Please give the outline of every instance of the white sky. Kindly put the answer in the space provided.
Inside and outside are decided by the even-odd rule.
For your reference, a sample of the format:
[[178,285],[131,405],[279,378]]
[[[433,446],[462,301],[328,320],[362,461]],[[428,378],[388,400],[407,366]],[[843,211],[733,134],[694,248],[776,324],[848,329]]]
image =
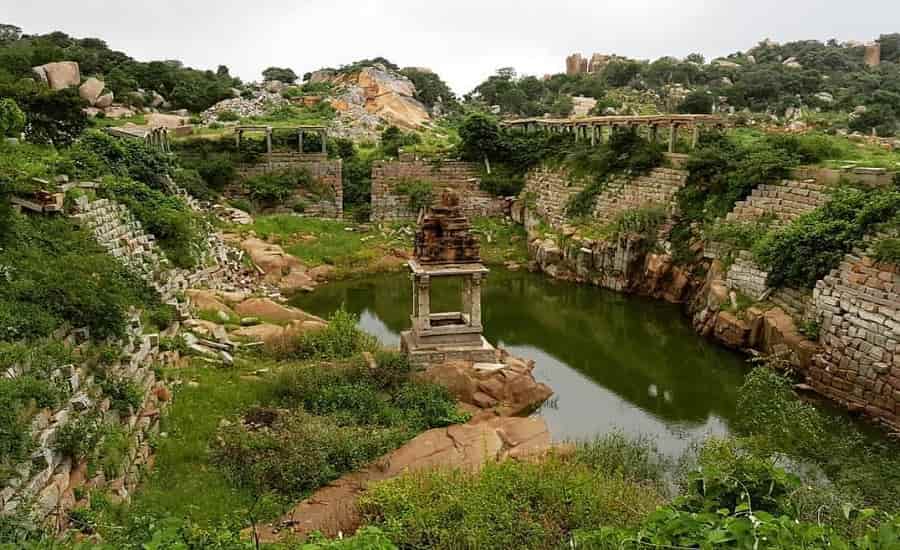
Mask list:
[[522,74],[562,73],[566,56],[574,52],[614,53],[640,59],[700,52],[710,58],[748,48],[768,37],[780,42],[803,39],[871,40],[883,33],[900,32],[900,0],[454,0],[445,2],[404,0],[157,0],[0,0],[0,22],[18,25],[28,34],[60,30],[77,37],[96,37],[139,60],[178,59],[195,68],[212,69],[223,63],[244,80],[259,80],[261,71],[271,65],[291,67],[299,74],[326,66],[338,66],[358,59],[382,56],[401,66],[425,66],[437,72],[459,93],[467,92],[500,67],[513,66]]

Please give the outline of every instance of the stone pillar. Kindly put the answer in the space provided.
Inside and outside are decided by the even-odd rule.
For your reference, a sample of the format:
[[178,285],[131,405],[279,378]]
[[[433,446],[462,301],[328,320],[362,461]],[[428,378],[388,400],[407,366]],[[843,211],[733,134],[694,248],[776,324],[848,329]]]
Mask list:
[[675,123],[671,123],[669,129],[669,136],[668,153],[675,153],[675,147],[677,139],[677,126]]
[[698,125],[694,124],[692,131],[692,139],[691,148],[694,149],[697,147],[699,140],[699,135],[700,129]]
[[473,286],[471,277],[466,277],[463,279],[462,294],[462,301],[463,313],[469,316],[469,321],[471,324],[473,309]]
[[267,127],[266,132],[266,138],[267,154],[271,155],[272,151],[272,129]]
[[304,151],[303,147],[304,143],[304,133],[301,129],[298,133],[298,152],[302,154]]
[[597,141],[597,127],[592,125],[590,127],[590,138],[591,146],[595,146]]
[[482,274],[477,274],[472,277],[471,284],[471,317],[470,321],[473,326],[482,326],[482,311],[481,307],[482,291]]
[[424,275],[417,280],[415,290],[418,296],[417,301],[418,308],[417,315],[419,326],[424,329],[430,328],[430,276]]
[[323,154],[327,154],[327,134],[324,130],[320,132],[321,144],[321,151]]
[[651,124],[649,128],[649,139],[652,144],[656,144],[658,141],[658,126],[655,124]]

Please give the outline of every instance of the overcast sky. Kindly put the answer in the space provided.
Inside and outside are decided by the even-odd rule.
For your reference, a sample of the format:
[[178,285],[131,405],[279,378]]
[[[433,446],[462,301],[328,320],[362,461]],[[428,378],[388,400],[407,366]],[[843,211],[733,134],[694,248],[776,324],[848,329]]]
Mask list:
[[299,74],[326,66],[337,66],[363,58],[382,56],[401,66],[425,66],[439,73],[459,93],[467,92],[500,67],[513,66],[522,74],[540,75],[564,71],[564,58],[572,52],[612,53],[642,59],[699,52],[710,58],[748,48],[767,37],[780,42],[802,39],[872,40],[882,33],[900,32],[900,0],[453,0],[449,1],[379,0],[0,0],[0,22],[16,24],[29,34],[60,30],[77,37],[96,37],[139,60],[179,59],[189,66],[206,69],[224,64],[244,80],[260,79],[260,71],[271,65],[292,67]]

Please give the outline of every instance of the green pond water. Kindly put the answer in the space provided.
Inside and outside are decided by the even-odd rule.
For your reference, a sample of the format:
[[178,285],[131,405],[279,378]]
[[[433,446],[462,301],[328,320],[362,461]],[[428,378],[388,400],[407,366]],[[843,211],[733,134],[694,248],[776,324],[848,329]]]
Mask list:
[[[711,435],[726,435],[729,431],[729,421],[734,417],[738,390],[748,369],[743,358],[698,336],[677,306],[580,285],[554,281],[532,273],[494,270],[489,277],[483,293],[483,318],[487,340],[519,356],[536,361],[535,377],[552,388],[556,395],[537,412],[545,418],[555,440],[583,439],[615,430],[653,438],[664,455],[680,455],[695,440]],[[333,283],[319,288],[314,293],[296,298],[293,304],[324,318],[340,306],[360,316],[360,326],[389,346],[399,346],[399,333],[410,326],[411,284],[408,275],[399,273]],[[445,280],[432,291],[433,311],[459,310],[459,289]]]

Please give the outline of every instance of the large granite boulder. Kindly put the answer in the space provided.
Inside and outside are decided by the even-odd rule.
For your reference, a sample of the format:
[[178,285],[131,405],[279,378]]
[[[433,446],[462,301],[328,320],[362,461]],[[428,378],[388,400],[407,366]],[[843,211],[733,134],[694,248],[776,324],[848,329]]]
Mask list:
[[95,106],[105,87],[105,83],[94,77],[90,77],[79,87],[79,96],[90,104]]
[[106,109],[112,106],[114,99],[114,95],[112,92],[108,92],[101,95],[96,101],[94,105],[98,108],[102,109]]
[[49,85],[52,90],[60,90],[75,86],[79,86],[81,79],[80,69],[77,62],[67,61],[55,62],[35,67],[32,70],[38,78]]
[[490,416],[516,416],[530,413],[538,408],[554,393],[547,385],[537,382],[532,373],[534,366],[534,361],[526,362],[507,355],[503,360],[504,364],[490,365],[483,365],[462,361],[453,361],[431,367],[419,375],[420,378],[446,387],[455,398],[476,414],[486,410]]

